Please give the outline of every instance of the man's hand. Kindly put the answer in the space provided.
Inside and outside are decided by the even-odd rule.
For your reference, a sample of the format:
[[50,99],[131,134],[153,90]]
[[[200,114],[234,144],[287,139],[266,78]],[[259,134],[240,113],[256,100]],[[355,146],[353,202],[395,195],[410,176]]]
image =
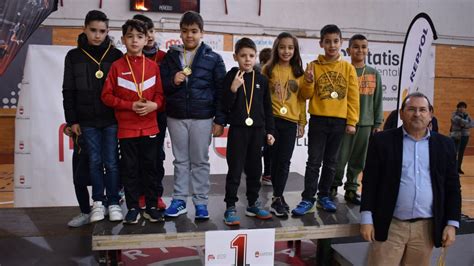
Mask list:
[[245,72],[243,71],[238,70],[231,85],[231,88],[230,88],[233,93],[235,93],[238,89],[244,82],[243,76]]
[[183,71],[180,71],[176,73],[174,77],[174,83],[177,87],[178,86],[186,79],[186,76]]
[[65,126],[63,132],[66,136],[71,137],[74,135],[72,131],[71,127],[67,126],[66,128]]
[[71,127],[71,131],[76,135],[78,136],[82,134],[81,129],[79,124],[73,124]]
[[360,232],[363,239],[367,241],[371,242],[375,241],[374,232],[374,228],[373,224],[361,224],[360,227]]
[[312,83],[314,80],[314,67],[313,63],[307,63],[306,69],[304,73],[304,77],[306,82],[308,83]]
[[221,125],[213,123],[212,130],[212,135],[215,137],[219,137],[223,134],[224,130],[224,127]]
[[158,109],[158,104],[152,101],[148,101],[144,102],[141,100],[134,102],[132,106],[133,111],[134,111],[140,116],[144,116]]
[[448,247],[452,245],[455,241],[455,227],[451,225],[447,225],[444,229],[442,235],[442,246],[444,247]]
[[346,125],[345,131],[347,134],[354,135],[356,132],[356,128],[354,126],[350,125]]
[[382,129],[380,128],[373,128],[372,130],[372,134],[374,134],[382,131]]
[[305,128],[304,126],[298,124],[297,129],[297,133],[296,137],[299,138],[303,137],[304,136]]
[[274,135],[268,134],[267,135],[267,144],[271,146],[272,146],[275,140],[276,139],[272,136]]

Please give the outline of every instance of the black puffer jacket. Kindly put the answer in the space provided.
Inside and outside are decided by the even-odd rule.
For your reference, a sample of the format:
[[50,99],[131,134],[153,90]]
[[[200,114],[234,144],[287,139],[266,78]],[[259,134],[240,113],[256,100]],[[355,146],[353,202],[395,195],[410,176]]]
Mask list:
[[195,55],[192,65],[192,75],[189,76],[187,81],[185,81],[178,86],[174,85],[174,78],[175,74],[183,69],[180,59],[180,54],[183,50],[183,46],[172,46],[161,63],[160,69],[163,87],[166,98],[166,111],[168,116],[179,119],[203,119],[214,118],[214,122],[218,124],[225,124],[225,117],[217,106],[220,101],[222,90],[222,83],[226,72],[224,63],[221,56],[212,50],[213,49],[202,42]]
[[111,41],[108,36],[105,41],[99,46],[92,46],[88,44],[86,35],[83,33],[78,36],[78,47],[71,50],[66,54],[63,84],[63,105],[67,124],[79,124],[83,127],[91,127],[102,128],[116,123],[113,109],[104,105],[101,100],[101,92],[109,70],[112,63],[123,56],[121,51],[112,46],[104,58],[101,63],[101,69],[104,73],[103,79],[96,79],[95,74],[98,69],[98,65],[81,50],[81,48],[86,51],[98,61],[107,49]]

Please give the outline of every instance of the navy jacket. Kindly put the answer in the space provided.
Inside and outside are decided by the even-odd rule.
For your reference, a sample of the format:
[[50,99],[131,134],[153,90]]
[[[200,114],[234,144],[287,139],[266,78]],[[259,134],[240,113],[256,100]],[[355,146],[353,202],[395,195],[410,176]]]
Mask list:
[[[362,182],[362,198],[361,211],[371,211],[375,230],[375,238],[378,242],[387,240],[389,227],[392,219],[398,195],[401,177],[403,148],[403,132],[401,127],[374,134],[370,142]],[[434,245],[440,248],[443,230],[449,220],[460,221],[461,203],[460,182],[456,164],[456,153],[453,141],[447,137],[432,131],[429,140],[429,150],[430,170],[433,194],[433,203],[432,207],[433,217],[433,229]]]
[[224,63],[221,56],[213,51],[211,47],[202,42],[194,57],[191,68],[193,73],[183,82],[178,87],[174,83],[174,77],[176,73],[183,70],[183,67],[180,60],[180,55],[183,50],[183,46],[172,46],[161,63],[160,68],[161,75],[164,93],[166,98],[166,112],[169,117],[180,119],[205,119],[214,118],[214,122],[221,125],[225,124],[225,117],[217,106],[220,101],[222,90],[222,83],[226,72]]

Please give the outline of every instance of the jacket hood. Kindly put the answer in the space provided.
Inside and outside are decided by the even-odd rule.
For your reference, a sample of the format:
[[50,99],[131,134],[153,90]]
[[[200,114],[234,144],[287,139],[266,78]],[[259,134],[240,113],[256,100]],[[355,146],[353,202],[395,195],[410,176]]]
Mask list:
[[327,61],[327,60],[324,55],[320,54],[317,59],[313,61],[313,63],[321,65],[326,65],[335,64],[342,60],[342,56],[339,54],[338,58],[336,60],[332,61]]
[[92,45],[89,44],[88,41],[87,37],[85,33],[82,33],[78,35],[77,42],[77,47],[80,48],[85,49],[83,50],[94,52],[94,51],[101,52],[105,51],[108,47],[111,42],[111,40],[109,36],[107,35],[104,41],[99,45],[98,46]]

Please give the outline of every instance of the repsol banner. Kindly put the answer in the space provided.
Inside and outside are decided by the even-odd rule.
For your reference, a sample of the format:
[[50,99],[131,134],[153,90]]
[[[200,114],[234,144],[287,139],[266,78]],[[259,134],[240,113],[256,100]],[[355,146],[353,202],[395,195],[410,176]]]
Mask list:
[[[428,94],[432,91],[427,85],[430,81],[434,79],[434,62],[430,59],[434,57],[434,48],[432,48],[432,42],[437,39],[436,32],[433,23],[430,18],[426,13],[420,13],[412,21],[408,29],[403,46],[402,56],[399,81],[399,85],[400,89],[399,94],[399,107],[401,106],[401,102],[407,94],[417,91]],[[433,75],[426,75],[426,71],[433,69]]]

